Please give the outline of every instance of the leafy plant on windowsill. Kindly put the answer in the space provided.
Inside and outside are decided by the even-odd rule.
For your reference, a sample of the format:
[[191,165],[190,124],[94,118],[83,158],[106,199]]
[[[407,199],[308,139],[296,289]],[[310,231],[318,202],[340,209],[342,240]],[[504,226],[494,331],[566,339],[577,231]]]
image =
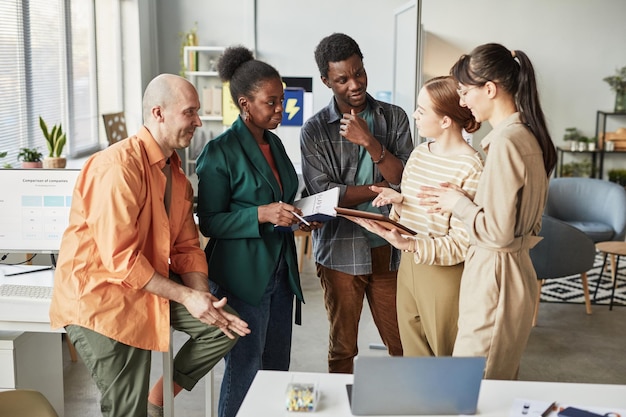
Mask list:
[[66,143],[66,135],[62,129],[61,123],[54,125],[49,132],[47,125],[41,116],[39,116],[39,121],[40,127],[44,136],[49,153],[48,152],[48,157],[54,158],[58,158],[62,156],[62,152]]
[[[12,168],[12,165],[10,163],[6,163],[6,162],[2,164],[2,168],[4,169],[8,169]],[[4,151],[6,152],[0,152],[0,159],[6,157],[8,153],[8,152]]]
[[26,148],[21,148],[17,156],[18,161],[29,162],[41,162],[43,155],[37,148],[30,148],[24,147]]

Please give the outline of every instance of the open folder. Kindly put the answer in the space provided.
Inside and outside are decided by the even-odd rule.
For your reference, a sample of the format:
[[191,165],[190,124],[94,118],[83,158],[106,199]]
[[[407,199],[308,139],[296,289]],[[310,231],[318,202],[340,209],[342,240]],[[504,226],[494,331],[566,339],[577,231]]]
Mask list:
[[335,208],[337,214],[350,220],[357,218],[372,220],[388,230],[397,230],[401,234],[417,235],[417,233],[408,227],[381,214],[358,210],[338,207]]

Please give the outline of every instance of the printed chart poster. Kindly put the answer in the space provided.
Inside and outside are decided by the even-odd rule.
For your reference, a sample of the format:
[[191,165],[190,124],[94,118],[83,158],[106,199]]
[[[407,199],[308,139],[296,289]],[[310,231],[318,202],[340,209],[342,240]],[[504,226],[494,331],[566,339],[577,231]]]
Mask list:
[[80,170],[64,169],[0,169],[0,181],[4,191],[0,196],[0,251],[5,252],[54,253],[59,250],[61,239],[64,232],[68,225],[72,194],[75,183]]

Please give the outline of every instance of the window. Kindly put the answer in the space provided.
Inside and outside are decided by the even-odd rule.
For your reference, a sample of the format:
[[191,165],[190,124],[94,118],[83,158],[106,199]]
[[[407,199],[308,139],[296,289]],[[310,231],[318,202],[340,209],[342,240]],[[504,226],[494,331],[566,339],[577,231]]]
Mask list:
[[17,166],[17,154],[22,147],[36,147],[46,156],[47,150],[38,122],[39,115],[50,125],[61,123],[68,136],[68,143],[63,153],[73,156],[92,151],[98,147],[98,121],[96,73],[94,0],[1,0],[0,5],[0,151],[8,151],[7,157],[2,161]]

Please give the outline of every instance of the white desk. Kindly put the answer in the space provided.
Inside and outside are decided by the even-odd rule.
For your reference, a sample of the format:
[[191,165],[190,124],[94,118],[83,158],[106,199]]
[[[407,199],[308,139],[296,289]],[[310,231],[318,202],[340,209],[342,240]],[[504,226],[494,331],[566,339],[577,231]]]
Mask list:
[[[41,333],[37,340],[44,340],[47,357],[40,366],[45,366],[45,369],[40,369],[42,375],[47,377],[40,380],[41,385],[22,388],[30,388],[39,390],[44,394],[56,410],[60,417],[64,417],[64,404],[62,347],[61,336],[62,330],[53,331],[50,327],[49,315],[50,301],[36,300],[3,299],[0,303],[0,331],[17,331]],[[43,286],[52,286],[53,274],[52,269],[38,272],[7,277],[0,275],[0,283],[5,284],[38,285]]]
[[[48,363],[51,369],[50,385],[54,388],[46,389],[46,395],[60,417],[64,417],[63,368],[62,370],[61,334],[64,330],[52,330],[50,326],[49,313],[50,301],[9,299],[0,302],[0,331],[20,331],[44,333],[51,334],[50,353]],[[0,284],[14,284],[29,285],[52,286],[54,274],[54,270],[48,270],[6,277],[0,271]],[[169,417],[174,416],[174,406],[172,397],[167,395],[167,391],[172,393],[173,388],[171,382],[173,357],[172,344],[170,342],[170,351],[163,353],[165,403],[164,408],[164,416]],[[206,416],[212,416],[213,400],[212,396],[213,386],[212,371],[207,375],[205,396],[206,410]]]
[[[483,380],[480,391],[477,415],[487,417],[508,417],[513,401],[517,398],[536,400],[555,401],[559,404],[566,405],[597,407],[610,407],[620,409],[626,408],[626,385],[577,384],[566,383]],[[353,375],[343,374],[309,373],[268,371],[259,371],[237,415],[238,417],[279,416],[288,414],[285,410],[285,393],[287,384],[292,381],[318,382],[321,397],[315,413],[310,415],[316,417],[352,417],[347,396],[346,385],[352,383]],[[307,415],[307,413],[292,413],[288,415],[298,416]]]

